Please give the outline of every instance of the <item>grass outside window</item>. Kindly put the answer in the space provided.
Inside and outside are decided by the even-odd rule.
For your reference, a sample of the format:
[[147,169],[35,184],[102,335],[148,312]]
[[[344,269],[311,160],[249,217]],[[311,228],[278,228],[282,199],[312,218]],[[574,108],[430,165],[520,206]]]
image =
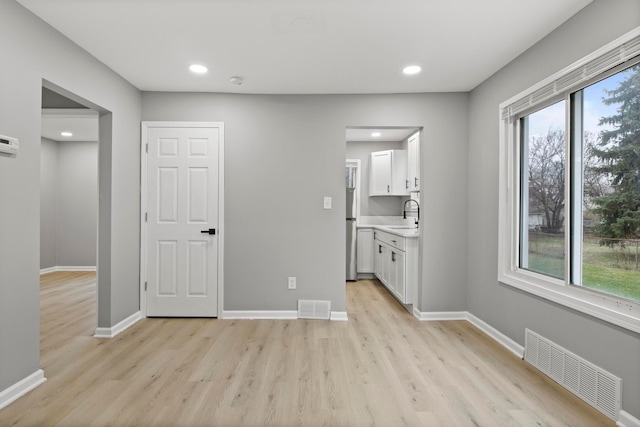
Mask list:
[[[582,279],[584,287],[635,301],[640,301],[640,247],[640,241],[636,240],[625,241],[623,245],[617,244],[612,247],[600,244],[600,239],[590,237],[584,239],[583,248],[583,266]],[[541,233],[529,233],[529,266],[532,271],[545,271],[556,277],[562,277],[564,273],[564,254],[561,249],[564,244],[564,236]]]

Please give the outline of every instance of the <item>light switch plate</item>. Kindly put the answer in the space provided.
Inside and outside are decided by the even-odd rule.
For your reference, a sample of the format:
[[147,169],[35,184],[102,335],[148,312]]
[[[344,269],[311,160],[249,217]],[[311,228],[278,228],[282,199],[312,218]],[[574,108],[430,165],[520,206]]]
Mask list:
[[332,198],[330,197],[324,197],[324,209],[332,209]]

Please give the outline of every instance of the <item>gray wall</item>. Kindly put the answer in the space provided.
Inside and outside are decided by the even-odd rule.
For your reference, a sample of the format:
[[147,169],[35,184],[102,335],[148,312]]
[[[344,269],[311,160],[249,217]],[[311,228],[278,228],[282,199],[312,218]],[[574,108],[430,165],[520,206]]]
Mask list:
[[[345,292],[344,165],[346,154],[344,131],[347,126],[424,126],[423,138],[422,167],[427,179],[447,174],[447,186],[433,186],[426,189],[421,198],[427,201],[426,220],[435,225],[433,230],[428,230],[424,251],[428,257],[425,285],[434,287],[421,293],[429,307],[439,310],[464,308],[466,274],[458,265],[465,265],[466,225],[466,148],[467,94],[277,96],[144,92],[143,97],[143,119],[151,121],[171,120],[220,121],[225,122],[225,249],[224,310],[295,310],[297,299],[328,299],[332,301],[332,310],[345,311]],[[293,292],[286,289],[286,276],[298,276],[298,289]],[[323,196],[333,196],[333,210],[322,210]]]
[[56,259],[57,214],[58,186],[58,142],[42,137],[41,142],[40,194],[40,269],[50,268],[58,265]]
[[57,142],[43,138],[41,156],[41,228],[40,269],[61,266],[96,267],[97,241],[98,185],[97,178],[97,142]]
[[522,292],[497,282],[498,216],[498,151],[499,147],[498,120],[498,104],[551,75],[634,28],[640,25],[640,3],[636,0],[597,0],[473,91],[470,97],[470,113],[468,163],[468,228],[469,232],[467,297],[469,311],[519,343],[524,345],[524,329],[529,328],[547,337],[560,345],[623,378],[623,409],[640,419],[640,336]]
[[94,103],[100,111],[113,111],[113,139],[102,145],[111,158],[110,168],[105,170],[101,154],[101,166],[107,179],[102,183],[112,188],[107,200],[101,200],[101,205],[110,207],[109,233],[101,236],[101,243],[108,243],[110,264],[100,266],[109,274],[109,281],[101,281],[99,287],[108,287],[107,297],[99,299],[102,326],[111,326],[137,311],[139,306],[139,234],[140,92],[116,74],[13,1],[0,1],[0,8],[3,24],[0,28],[0,51],[8,59],[0,69],[0,133],[19,138],[20,150],[17,157],[0,156],[0,194],[0,338],[0,391],[5,389],[40,369],[39,352],[40,191],[41,111],[41,96],[44,79]]
[[70,142],[59,142],[59,173],[59,186],[57,228],[57,266],[96,266],[97,241],[98,185],[97,178],[98,142]]
[[409,197],[396,196],[369,197],[369,188],[370,156],[371,152],[393,149],[402,149],[402,142],[393,141],[389,142],[382,141],[366,142],[357,142],[353,141],[346,144],[346,159],[361,159],[361,175],[360,216],[397,216],[401,215],[403,201]]

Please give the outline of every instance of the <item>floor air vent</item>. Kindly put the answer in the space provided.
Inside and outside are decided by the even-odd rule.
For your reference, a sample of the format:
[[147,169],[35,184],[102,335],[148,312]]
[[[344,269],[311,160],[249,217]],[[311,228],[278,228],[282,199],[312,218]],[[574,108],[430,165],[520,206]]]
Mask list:
[[621,379],[594,365],[526,328],[524,359],[579,397],[613,420],[617,420],[621,403]]
[[330,320],[330,301],[318,300],[298,300],[298,318],[307,319],[321,319]]

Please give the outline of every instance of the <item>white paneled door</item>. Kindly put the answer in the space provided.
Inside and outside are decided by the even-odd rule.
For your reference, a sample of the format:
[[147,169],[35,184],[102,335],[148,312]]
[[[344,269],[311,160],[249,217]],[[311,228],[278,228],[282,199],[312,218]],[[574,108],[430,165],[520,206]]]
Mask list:
[[217,317],[218,313],[219,191],[219,149],[222,127],[156,127],[147,125],[147,152],[146,281],[146,315],[164,317]]

